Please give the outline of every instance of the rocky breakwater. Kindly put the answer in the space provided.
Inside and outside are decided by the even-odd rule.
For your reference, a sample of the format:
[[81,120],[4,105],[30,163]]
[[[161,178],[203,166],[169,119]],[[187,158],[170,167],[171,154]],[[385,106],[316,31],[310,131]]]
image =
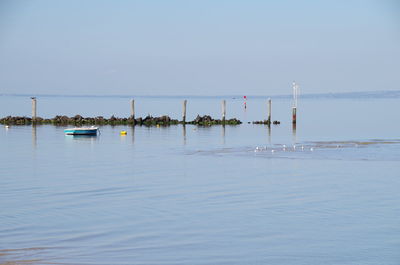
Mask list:
[[241,124],[241,121],[236,119],[222,120],[214,119],[207,115],[203,116],[198,115],[195,120],[187,122],[180,121],[173,119],[166,115],[158,117],[153,117],[149,115],[143,118],[120,118],[112,116],[108,119],[101,116],[93,117],[84,117],[80,115],[76,115],[72,117],[58,115],[53,118],[47,119],[39,117],[33,119],[28,117],[12,116],[8,116],[0,119],[0,124],[9,125],[44,125],[49,124],[59,126],[74,125],[74,126],[97,125],[123,125],[156,126],[165,126],[181,124],[206,125],[220,125],[224,124],[231,125],[236,125]]
[[188,122],[185,123],[187,124],[191,124],[207,126],[214,125],[238,125],[242,123],[241,121],[235,118],[231,119],[223,120],[218,119],[214,119],[210,116],[208,115],[200,116],[198,115],[195,120]]
[[166,125],[179,124],[179,120],[171,119],[169,116],[153,117],[149,115],[147,117],[134,119],[132,118],[120,118],[113,116],[107,119],[101,116],[93,117],[84,117],[80,115],[76,115],[72,117],[58,115],[53,118],[49,119],[45,119],[40,117],[34,119],[27,117],[14,117],[10,116],[0,119],[0,124],[11,125],[32,125],[30,124],[43,125],[48,124],[64,126],[69,125],[81,126],[86,125],[143,125],[147,126],[158,125]]
[[175,119],[171,119],[170,117],[166,115],[159,117],[153,117],[149,115],[144,118],[140,118],[133,120],[135,121],[134,124],[130,123],[128,124],[137,125],[152,126],[159,125],[163,126],[174,125],[179,124],[179,121]]

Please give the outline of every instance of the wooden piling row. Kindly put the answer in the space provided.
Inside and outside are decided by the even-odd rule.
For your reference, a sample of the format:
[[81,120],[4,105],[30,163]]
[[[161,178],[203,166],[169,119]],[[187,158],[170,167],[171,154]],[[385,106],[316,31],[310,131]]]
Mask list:
[[[195,121],[188,122],[186,121],[187,105],[187,101],[186,99],[182,101],[182,121],[172,120],[168,116],[156,117],[154,120],[165,117],[172,121],[171,124],[202,124],[202,123],[210,125],[219,124],[224,124],[227,122],[226,117],[226,100],[221,100],[221,108],[222,116],[221,120],[215,120],[208,116],[207,115],[203,117],[198,116]],[[9,122],[19,124],[26,124],[35,123],[39,121],[41,123],[54,123],[54,121],[47,119],[37,118],[37,102],[36,97],[31,97],[32,101],[32,117],[31,119],[24,117],[11,117],[11,116],[1,119],[1,123]],[[298,85],[293,81],[293,94],[294,100],[292,110],[292,123],[296,125],[297,119],[297,107]],[[281,124],[277,121],[272,122],[272,102],[271,98],[268,98],[267,103],[267,107],[268,111],[267,120],[261,121],[256,121],[252,124],[265,124],[269,125],[274,124]],[[130,110],[131,114],[129,119],[122,119],[122,124],[125,123],[135,125],[136,121],[135,116],[135,100],[131,98],[130,105]],[[232,119],[226,124],[240,124],[241,122],[236,119]],[[57,117],[63,117],[64,121],[65,120],[71,119],[65,116],[64,116],[56,116],[55,120],[57,121]],[[149,115],[149,120],[154,118]],[[112,124],[113,120],[114,122],[113,118],[110,118]],[[142,124],[142,122],[140,122],[141,118],[139,118],[139,123]],[[101,117],[100,121],[105,120]],[[110,122],[106,121],[104,122],[107,124]],[[87,118],[90,119],[97,119],[95,118]]]

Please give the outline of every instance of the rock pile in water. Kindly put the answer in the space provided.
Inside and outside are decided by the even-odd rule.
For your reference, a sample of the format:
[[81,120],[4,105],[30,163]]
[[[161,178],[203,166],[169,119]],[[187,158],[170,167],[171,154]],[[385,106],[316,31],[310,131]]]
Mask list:
[[58,126],[73,125],[77,126],[90,125],[134,125],[155,126],[157,125],[164,126],[182,124],[205,125],[205,126],[212,125],[220,125],[224,124],[231,125],[236,125],[241,124],[241,121],[237,119],[231,119],[223,121],[218,119],[212,119],[210,115],[200,116],[198,115],[195,120],[187,122],[180,121],[173,119],[166,115],[158,117],[153,117],[149,115],[144,118],[118,118],[113,115],[108,119],[101,116],[93,117],[84,117],[80,115],[76,115],[72,117],[58,115],[53,118],[49,119],[38,117],[34,119],[27,117],[15,116],[17,117],[8,116],[0,119],[0,124],[9,125],[29,125],[34,124],[41,125],[50,124]]
[[186,122],[186,124],[205,125],[205,126],[214,125],[224,125],[222,124],[231,125],[237,125],[242,123],[241,121],[235,118],[226,120],[225,121],[218,119],[214,119],[210,116],[208,115],[200,116],[198,115],[195,120],[188,122]]
[[[269,120],[265,120],[261,121],[254,121],[251,123],[255,124],[258,124],[271,125],[271,121]],[[279,123],[281,122],[276,120],[272,122],[272,124],[277,125],[281,124]]]

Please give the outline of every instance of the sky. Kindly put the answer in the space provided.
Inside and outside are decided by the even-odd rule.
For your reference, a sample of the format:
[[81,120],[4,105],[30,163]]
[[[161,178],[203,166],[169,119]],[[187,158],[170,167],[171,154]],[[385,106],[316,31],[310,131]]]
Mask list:
[[400,90],[400,3],[395,0],[291,0],[270,1],[252,0],[167,0],[111,0],[107,1],[101,0],[0,0],[0,94],[108,95],[274,95],[291,94],[293,79],[299,84],[301,93],[321,93],[396,90]]

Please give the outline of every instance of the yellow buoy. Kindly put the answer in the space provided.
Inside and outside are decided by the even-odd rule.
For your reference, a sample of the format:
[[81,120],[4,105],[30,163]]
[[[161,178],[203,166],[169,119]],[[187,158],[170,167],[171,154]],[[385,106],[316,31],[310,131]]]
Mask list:
[[127,131],[122,131],[121,130],[120,135],[127,135]]

